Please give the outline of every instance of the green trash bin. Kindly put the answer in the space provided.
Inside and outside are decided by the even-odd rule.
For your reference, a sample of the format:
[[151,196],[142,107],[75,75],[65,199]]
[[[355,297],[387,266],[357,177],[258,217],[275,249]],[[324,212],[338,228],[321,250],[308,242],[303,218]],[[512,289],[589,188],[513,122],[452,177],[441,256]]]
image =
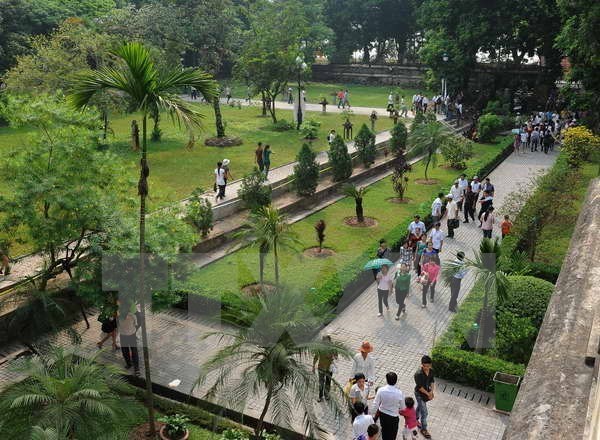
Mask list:
[[495,407],[497,411],[509,412],[512,410],[518,391],[521,378],[522,377],[514,375],[498,372],[496,372],[493,379],[495,390]]

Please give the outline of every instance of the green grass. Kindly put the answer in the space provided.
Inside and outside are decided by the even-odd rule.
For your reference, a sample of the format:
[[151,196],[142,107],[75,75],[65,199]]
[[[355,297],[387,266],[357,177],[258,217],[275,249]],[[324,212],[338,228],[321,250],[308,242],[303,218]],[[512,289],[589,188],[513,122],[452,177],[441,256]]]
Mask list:
[[587,163],[579,170],[578,186],[573,192],[574,201],[572,206],[561,209],[557,212],[556,221],[546,225],[541,232],[536,245],[535,261],[558,267],[561,267],[569,247],[569,244],[591,180],[597,177],[598,169],[597,164]]
[[[281,251],[280,260],[282,282],[292,288],[305,290],[312,287],[317,288],[326,280],[356,259],[362,253],[370,248],[375,249],[377,241],[393,228],[410,217],[425,204],[429,206],[433,196],[439,191],[447,191],[459,172],[439,166],[430,171],[430,178],[438,179],[441,184],[430,186],[415,184],[414,179],[423,178],[424,165],[420,163],[413,167],[406,196],[410,201],[405,204],[390,203],[387,199],[395,196],[392,189],[391,178],[387,178],[371,186],[364,200],[365,215],[376,218],[378,226],[370,228],[354,228],[344,225],[343,218],[354,215],[354,201],[347,197],[293,225],[292,229],[297,233],[301,240],[300,251]],[[255,282],[258,278],[258,252],[252,248],[245,248],[193,273],[185,286],[192,291],[214,298],[219,298],[222,293],[237,290],[245,285]],[[314,224],[321,219],[327,223],[325,246],[335,250],[335,256],[324,259],[302,257],[302,249],[317,245]],[[475,144],[474,149],[475,157],[469,162],[469,169],[476,170],[487,163],[501,151],[507,142],[506,141],[491,145]],[[273,280],[273,257],[269,254],[265,274],[268,280]]]
[[[402,88],[394,86],[373,86],[353,84],[309,82],[305,84],[306,88],[306,97],[308,102],[318,104],[323,96],[326,97],[330,105],[334,104],[332,93],[337,92],[341,89],[348,89],[350,94],[350,106],[381,108],[386,108],[387,104],[387,100],[390,90],[397,92],[404,96],[406,104],[410,103],[414,94],[420,91],[426,93],[432,93],[422,89],[414,89]],[[232,93],[235,98],[245,98],[246,94],[246,86],[240,83],[234,82],[228,82],[232,87]],[[297,97],[297,83],[291,81],[289,84],[294,90]],[[279,99],[283,99],[280,95]]]

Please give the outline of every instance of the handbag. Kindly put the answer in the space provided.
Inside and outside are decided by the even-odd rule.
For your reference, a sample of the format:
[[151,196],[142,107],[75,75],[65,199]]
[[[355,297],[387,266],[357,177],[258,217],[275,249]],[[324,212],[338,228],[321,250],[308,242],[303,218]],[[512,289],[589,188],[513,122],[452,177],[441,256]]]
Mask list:
[[452,225],[453,229],[458,229],[460,225],[460,223],[459,219],[452,219],[451,222],[452,220]]

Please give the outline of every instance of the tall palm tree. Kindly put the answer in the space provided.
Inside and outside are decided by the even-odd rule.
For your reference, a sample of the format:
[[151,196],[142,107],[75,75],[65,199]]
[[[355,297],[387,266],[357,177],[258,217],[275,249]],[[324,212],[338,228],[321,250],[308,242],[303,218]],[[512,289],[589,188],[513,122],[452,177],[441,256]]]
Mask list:
[[501,247],[498,238],[494,240],[488,238],[484,238],[481,243],[478,251],[472,259],[464,258],[464,265],[455,261],[451,261],[444,264],[442,271],[442,275],[446,284],[450,284],[452,277],[460,270],[464,269],[473,271],[475,276],[475,282],[481,285],[484,290],[484,295],[483,304],[475,348],[477,353],[482,353],[484,348],[484,344],[487,339],[487,323],[490,312],[489,307],[490,295],[494,295],[500,300],[504,299],[508,296],[509,283],[505,273],[497,269],[497,262],[500,258],[501,254]]
[[413,154],[425,154],[425,180],[428,180],[428,170],[430,165],[435,167],[437,161],[437,157],[436,153],[438,148],[452,135],[448,129],[440,122],[435,121],[424,124],[420,124],[409,134],[409,142]]
[[0,404],[4,422],[0,427],[1,438],[78,439],[108,438],[111,434],[116,432],[121,420],[129,415],[132,402],[112,391],[125,384],[116,368],[96,363],[97,354],[90,359],[77,356],[76,348],[67,348],[51,347],[48,355],[36,355],[25,361],[17,370],[25,375],[26,379],[8,388],[3,395]]
[[261,291],[264,281],[264,263],[267,252],[273,251],[276,284],[279,284],[279,249],[284,248],[292,250],[301,243],[297,235],[291,228],[285,215],[280,213],[277,208],[269,205],[261,208],[251,214],[236,236],[250,243],[250,246],[258,247],[259,251],[259,272]]
[[355,210],[358,223],[364,223],[363,199],[366,194],[369,190],[369,188],[365,186],[360,188],[352,184],[344,185],[343,192],[348,197],[354,198],[355,202]]
[[[315,331],[325,322],[326,316],[318,314],[307,304],[303,293],[280,289],[275,295],[262,293],[251,297],[239,293],[234,300],[235,307],[219,316],[223,330],[205,334],[203,338],[218,337],[216,344],[220,349],[200,367],[200,372],[196,387],[205,385],[208,375],[216,371],[216,380],[207,390],[206,397],[238,406],[241,411],[250,400],[265,399],[255,432],[258,439],[263,429],[266,415],[271,412],[274,423],[290,426],[295,408],[304,414],[304,421],[309,437],[322,430],[317,423],[323,413],[320,407],[316,412],[313,403],[318,393],[318,383],[311,368],[311,363],[316,355],[331,355],[339,357],[350,357],[350,351],[341,343],[314,339]],[[333,381],[331,398],[327,403],[337,419],[347,407],[346,398],[341,387]]]
[[185,69],[177,68],[163,73],[157,69],[147,49],[141,43],[126,43],[113,53],[122,62],[114,67],[105,67],[82,75],[75,85],[70,99],[77,108],[85,108],[96,94],[102,91],[116,91],[126,96],[133,109],[142,113],[142,143],[138,192],[140,197],[139,240],[140,263],[139,278],[139,300],[141,308],[141,319],[143,351],[150,429],[152,437],[156,435],[154,416],[145,310],[144,254],[146,249],[145,240],[146,199],[149,193],[148,181],[149,169],[147,158],[147,120],[149,116],[158,114],[162,111],[167,111],[173,119],[187,128],[190,134],[190,146],[193,142],[193,126],[199,126],[203,115],[192,105],[180,98],[179,94],[184,88],[194,87],[208,100],[212,100],[216,94],[216,82],[207,74],[197,69]]

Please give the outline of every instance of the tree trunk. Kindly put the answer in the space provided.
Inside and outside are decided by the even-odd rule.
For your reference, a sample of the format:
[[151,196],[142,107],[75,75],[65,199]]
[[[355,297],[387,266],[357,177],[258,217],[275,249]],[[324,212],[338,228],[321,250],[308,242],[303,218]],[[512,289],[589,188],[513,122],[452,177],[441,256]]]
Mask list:
[[359,223],[363,223],[364,221],[364,215],[362,202],[363,202],[362,198],[360,199],[355,199],[355,206],[356,216]]
[[483,345],[485,336],[486,328],[488,301],[488,293],[486,290],[484,297],[483,307],[482,309],[480,323],[477,336],[475,351],[479,354],[483,354]]
[[154,411],[152,385],[150,367],[150,362],[146,319],[145,282],[145,227],[146,205],[146,198],[148,194],[148,189],[147,178],[149,174],[149,169],[147,163],[147,113],[143,115],[142,139],[142,151],[140,177],[138,188],[140,199],[139,228],[139,291],[138,290],[141,312],[140,314],[141,320],[140,324],[142,332],[142,343],[146,388],[146,403],[148,411],[149,434],[153,440],[156,436],[155,419]]
[[273,123],[277,123],[277,120],[275,110],[275,97],[273,97],[270,101],[269,107],[269,111],[271,115]]
[[103,111],[102,113],[103,125],[103,139],[106,139],[107,137],[108,127],[109,123],[108,118],[108,113],[107,111]]
[[431,160],[431,155],[428,155],[427,159],[426,160],[426,164],[424,172],[425,176],[425,180],[428,181],[428,168],[430,164]]
[[90,327],[90,326],[85,310],[83,306],[83,303],[80,297],[78,299],[80,310],[86,324],[86,328],[89,329]]
[[259,252],[259,278],[260,288],[262,292],[264,288],[264,273],[265,259],[266,253],[261,250]]
[[261,91],[262,105],[262,116],[265,116],[266,118],[267,114],[266,99],[264,91]]
[[220,138],[225,137],[225,130],[222,119],[222,114],[221,114],[219,98],[217,96],[213,101],[213,107],[215,116],[215,120],[217,135]]
[[271,384],[268,389],[264,407],[262,411],[255,429],[255,435],[257,439],[260,438],[263,429],[264,423],[264,419],[270,406],[271,401],[273,392],[273,387]]
[[277,244],[278,243],[274,242],[273,247],[274,257],[275,277],[276,281],[276,285],[279,285],[279,270],[278,257]]

